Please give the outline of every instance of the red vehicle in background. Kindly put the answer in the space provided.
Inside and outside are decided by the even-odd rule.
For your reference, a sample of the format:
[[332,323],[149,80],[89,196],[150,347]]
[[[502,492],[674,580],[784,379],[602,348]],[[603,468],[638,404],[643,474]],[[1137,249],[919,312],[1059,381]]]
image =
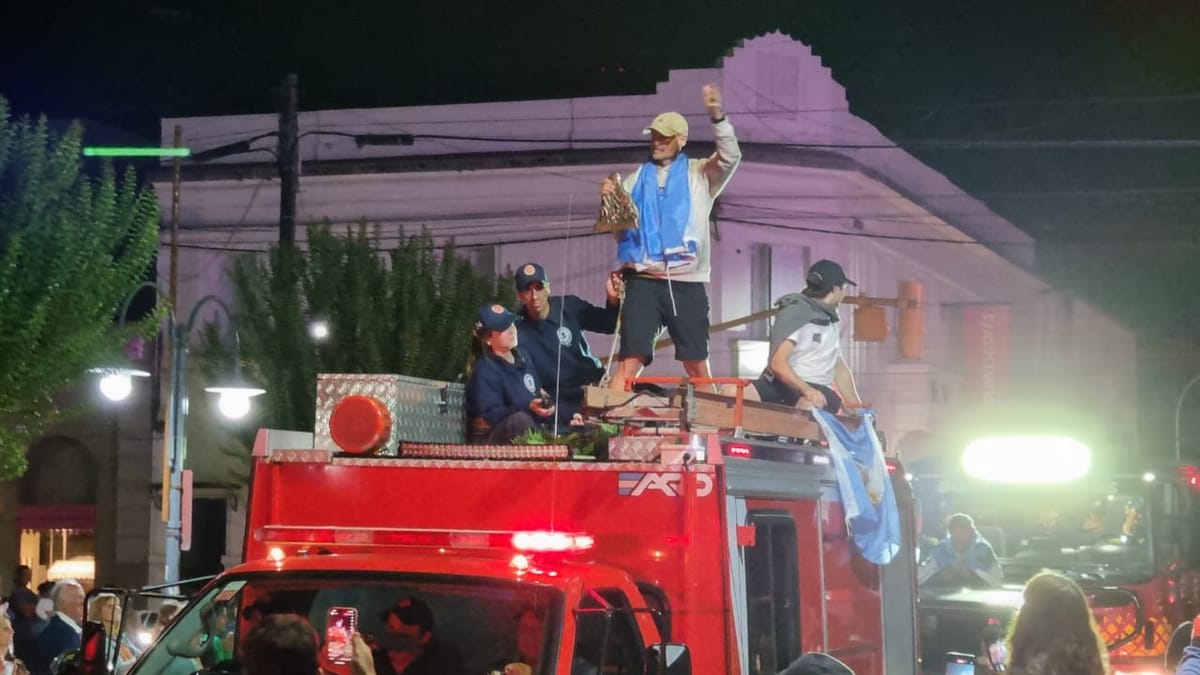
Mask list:
[[[294,612],[306,617],[324,636],[328,617],[355,610],[357,629],[370,639],[380,637],[387,608],[417,599],[435,616],[433,638],[472,675],[503,671],[503,664],[520,659],[537,675],[584,673],[773,674],[807,651],[827,651],[862,675],[917,672],[912,498],[901,470],[891,476],[906,530],[904,548],[890,565],[879,567],[863,560],[847,531],[828,449],[786,438],[752,439],[717,428],[699,431],[705,412],[685,403],[679,427],[615,439],[607,460],[572,457],[565,446],[469,446],[440,441],[460,417],[461,390],[454,385],[390,376],[321,376],[317,434],[260,430],[255,446],[243,563],[228,570],[208,585],[131,669],[132,675],[221,670],[205,646],[215,640],[234,658],[250,625],[265,613]],[[535,640],[520,636],[517,618],[531,608],[538,619]],[[534,654],[518,653],[518,641],[538,644]],[[359,452],[369,445],[383,445],[382,455]],[[348,671],[347,665],[325,663],[334,672]]]
[[[1167,644],[1174,629],[1200,610],[1200,475],[1195,467],[1159,465],[1127,458],[1112,463],[1099,460],[1075,477],[1059,481],[1048,475],[1058,468],[1044,455],[1039,458],[1000,456],[975,461],[938,474],[915,467],[914,489],[921,504],[925,550],[932,544],[945,517],[957,511],[971,514],[980,533],[994,546],[1005,578],[1003,589],[921,587],[920,606],[923,652],[978,649],[980,635],[999,636],[1019,608],[1024,581],[1042,570],[1054,570],[1075,579],[1087,593],[1099,627],[1109,647],[1110,660],[1116,673],[1164,673]],[[1019,464],[1009,472],[1007,461]]]

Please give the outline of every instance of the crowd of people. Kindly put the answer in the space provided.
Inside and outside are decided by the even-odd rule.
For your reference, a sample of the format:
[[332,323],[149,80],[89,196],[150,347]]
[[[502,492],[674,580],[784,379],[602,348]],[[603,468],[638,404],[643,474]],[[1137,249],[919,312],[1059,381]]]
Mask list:
[[[574,295],[554,295],[544,266],[532,261],[518,267],[514,281],[521,306],[517,313],[492,302],[478,308],[467,372],[468,436],[472,442],[502,444],[539,429],[565,430],[580,423],[585,387],[605,384],[620,391],[653,360],[656,340],[665,331],[673,341],[676,358],[689,378],[708,378],[710,310],[706,287],[711,271],[710,213],[715,199],[722,193],[742,159],[733,126],[724,114],[721,93],[715,85],[706,85],[701,92],[715,142],[715,153],[703,158],[689,158],[684,152],[690,128],[685,117],[673,111],[656,116],[643,131],[650,136],[650,158],[619,182],[614,175],[601,182],[601,200],[619,195],[636,215],[636,226],[612,230],[617,240],[617,268],[605,280],[606,305],[598,307]],[[838,306],[852,282],[838,263],[823,259],[810,266],[802,292],[781,297],[779,315],[772,326],[769,365],[745,393],[747,399],[801,408],[823,408],[836,413],[846,404],[861,403],[852,374],[841,354]],[[618,345],[611,375],[591,350],[584,332],[614,335]]]

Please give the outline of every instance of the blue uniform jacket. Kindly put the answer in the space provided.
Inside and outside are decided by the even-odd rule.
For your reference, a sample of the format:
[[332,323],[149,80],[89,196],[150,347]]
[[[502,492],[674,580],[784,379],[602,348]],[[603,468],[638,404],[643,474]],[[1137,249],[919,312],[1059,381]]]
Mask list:
[[[618,314],[617,306],[598,307],[574,295],[552,296],[549,300],[549,314],[545,320],[535,321],[522,314],[517,321],[520,348],[527,357],[542,386],[555,398],[556,382],[558,386],[558,416],[561,424],[568,423],[581,406],[584,386],[599,383],[605,369],[592,353],[583,331],[607,334],[615,333]],[[561,365],[558,357],[561,344]],[[561,370],[556,378],[556,367]]]
[[37,638],[37,662],[28,664],[33,675],[42,675],[50,673],[50,667],[54,659],[65,652],[79,648],[81,640],[80,634],[60,617],[56,614],[48,622]]
[[510,363],[490,353],[477,360],[466,386],[466,408],[468,419],[482,418],[493,428],[513,412],[522,411],[531,412],[530,403],[537,396],[541,386],[538,379],[518,349],[514,349],[515,363]]

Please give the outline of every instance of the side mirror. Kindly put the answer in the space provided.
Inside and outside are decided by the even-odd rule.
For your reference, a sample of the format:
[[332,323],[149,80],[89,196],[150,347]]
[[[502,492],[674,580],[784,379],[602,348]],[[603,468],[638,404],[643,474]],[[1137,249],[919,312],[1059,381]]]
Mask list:
[[690,652],[685,644],[677,643],[660,643],[649,646],[646,651],[647,673],[654,675],[691,675],[692,671]]

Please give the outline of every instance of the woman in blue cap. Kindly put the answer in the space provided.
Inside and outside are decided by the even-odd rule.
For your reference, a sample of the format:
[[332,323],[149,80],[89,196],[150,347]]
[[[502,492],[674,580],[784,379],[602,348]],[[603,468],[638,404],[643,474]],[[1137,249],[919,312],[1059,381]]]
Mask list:
[[479,309],[467,368],[466,403],[469,436],[472,441],[493,444],[504,444],[553,418],[555,408],[548,403],[546,393],[541,387],[534,371],[517,350],[518,336],[515,324],[516,316],[498,304],[486,304]]

